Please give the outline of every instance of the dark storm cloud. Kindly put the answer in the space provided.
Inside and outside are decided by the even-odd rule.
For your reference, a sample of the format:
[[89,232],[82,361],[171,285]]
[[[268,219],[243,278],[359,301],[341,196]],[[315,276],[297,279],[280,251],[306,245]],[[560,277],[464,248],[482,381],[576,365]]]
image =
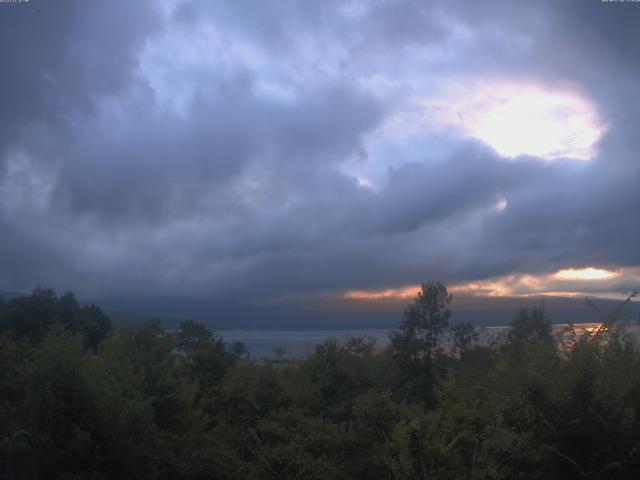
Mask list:
[[66,0],[62,2],[39,2],[4,5],[0,14],[0,40],[2,47],[2,74],[0,78],[0,90],[2,94],[2,109],[0,113],[4,147],[22,124],[55,122],[59,127],[73,110],[90,109],[100,95],[115,93],[130,83],[136,61],[136,51],[155,26],[157,14],[150,2],[142,1],[129,4],[122,2],[107,3]]
[[79,214],[83,213],[116,220],[134,217],[141,221],[165,221],[169,217],[189,215],[195,209],[208,208],[200,202],[212,202],[211,195],[217,196],[213,209],[219,211],[234,208],[233,192],[228,191],[229,184],[255,163],[261,163],[282,178],[297,174],[299,182],[306,182],[307,171],[328,167],[358,147],[358,133],[372,126],[380,114],[372,101],[346,87],[329,85],[318,89],[294,105],[280,105],[268,100],[257,98],[252,92],[253,79],[244,76],[230,81],[211,82],[214,92],[200,94],[189,109],[189,117],[185,119],[165,110],[156,109],[147,97],[129,105],[124,122],[114,127],[120,132],[107,132],[103,135],[95,136],[102,126],[90,124],[81,128],[79,134],[68,144],[62,145],[58,155],[65,158],[62,164],[62,174],[55,193],[67,209]]
[[[404,285],[431,278],[460,282],[520,272],[545,273],[565,267],[595,264],[611,268],[640,265],[636,239],[640,236],[638,138],[640,104],[633,90],[640,74],[633,45],[637,43],[640,7],[590,2],[523,2],[506,7],[503,2],[380,1],[364,2],[41,2],[34,0],[26,4],[0,4],[0,39],[2,43],[0,167],[0,288],[25,289],[43,283],[92,295],[172,295],[265,299],[301,294]],[[481,142],[455,138],[459,133],[448,131],[437,154],[420,145],[416,158],[382,158],[389,168],[380,184],[369,186],[343,167],[349,163],[366,167],[380,160],[369,146],[406,96],[416,95],[417,88],[429,89],[429,78],[455,75],[512,79],[554,86],[569,82],[595,104],[608,128],[592,162],[531,158],[505,159]]]
[[[425,224],[457,217],[472,209],[491,208],[506,194],[519,186],[526,187],[530,182],[543,181],[545,168],[538,161],[524,160],[517,164],[501,158],[493,151],[480,144],[470,142],[457,150],[447,162],[407,164],[401,168],[389,170],[389,183],[382,192],[374,194],[359,206],[358,216],[363,222],[363,231],[370,233],[389,234],[415,231]],[[358,223],[354,218],[351,224]]]

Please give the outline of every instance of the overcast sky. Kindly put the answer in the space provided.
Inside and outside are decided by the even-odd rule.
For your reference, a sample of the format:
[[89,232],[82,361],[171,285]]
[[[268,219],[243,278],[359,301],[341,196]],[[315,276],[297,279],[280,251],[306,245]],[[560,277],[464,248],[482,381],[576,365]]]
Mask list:
[[416,0],[338,1],[255,0],[165,1],[32,0],[24,3],[0,3],[0,290],[28,290],[40,284],[93,297],[173,296],[257,301],[401,291],[422,281],[436,279],[480,293],[621,292],[640,286],[640,3],[614,3],[597,0],[463,1]]

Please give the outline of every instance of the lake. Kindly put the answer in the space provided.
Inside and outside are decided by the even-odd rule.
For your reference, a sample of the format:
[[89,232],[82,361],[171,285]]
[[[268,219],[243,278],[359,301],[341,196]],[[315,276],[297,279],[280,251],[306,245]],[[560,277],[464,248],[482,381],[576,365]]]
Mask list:
[[[360,337],[365,335],[376,339],[376,347],[383,347],[389,344],[388,329],[363,329],[361,330],[297,330],[287,331],[265,330],[226,330],[216,331],[217,335],[222,336],[227,344],[231,344],[237,341],[242,341],[247,347],[252,358],[274,357],[274,348],[279,347],[284,350],[284,357],[295,358],[303,357],[313,352],[315,347],[330,338],[334,338],[343,344],[350,337]],[[480,334],[481,342],[486,343],[507,333],[509,326],[495,326],[478,328]],[[585,331],[599,327],[600,323],[583,323],[574,325],[577,334],[581,335]],[[567,324],[559,324],[552,327],[555,334],[560,334]]]

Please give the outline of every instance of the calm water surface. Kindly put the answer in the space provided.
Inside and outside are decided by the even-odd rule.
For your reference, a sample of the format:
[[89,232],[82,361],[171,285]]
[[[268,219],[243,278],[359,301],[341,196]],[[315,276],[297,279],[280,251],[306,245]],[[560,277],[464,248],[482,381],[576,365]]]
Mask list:
[[[388,329],[366,329],[364,330],[325,330],[291,331],[251,330],[223,330],[215,332],[224,338],[225,342],[230,344],[236,341],[242,341],[247,347],[252,358],[275,357],[274,349],[279,347],[284,349],[284,356],[291,358],[302,357],[313,352],[315,346],[322,343],[330,338],[334,338],[343,344],[350,337],[360,337],[365,335],[376,339],[376,344],[379,348],[389,344]],[[508,331],[508,327],[504,326],[478,328],[482,342],[486,343],[503,335]],[[574,324],[575,332],[581,336],[585,331],[599,327],[599,323]],[[566,328],[566,324],[553,325],[554,333],[559,334]]]

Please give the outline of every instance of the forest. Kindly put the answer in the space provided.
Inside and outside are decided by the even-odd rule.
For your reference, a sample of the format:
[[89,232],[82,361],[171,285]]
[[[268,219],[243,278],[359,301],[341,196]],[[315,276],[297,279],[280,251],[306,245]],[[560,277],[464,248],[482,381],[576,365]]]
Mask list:
[[[443,283],[428,281],[399,318],[398,328],[390,332],[391,345],[381,349],[368,337],[326,341],[305,358],[252,359],[241,343],[230,345],[200,322],[185,320],[177,331],[166,331],[159,320],[150,320],[138,328],[114,328],[99,307],[80,305],[75,296],[38,288],[31,295],[0,302],[0,463],[14,478],[28,478],[35,464],[41,479],[403,479],[632,479],[640,476],[640,351],[624,310],[633,296],[608,315],[602,326],[579,336],[569,327],[561,338],[554,336],[542,306],[515,312],[507,334],[489,343],[481,342],[474,326],[456,323],[449,308],[451,297]],[[35,448],[20,440],[9,450],[11,435],[20,430],[30,432]]]

